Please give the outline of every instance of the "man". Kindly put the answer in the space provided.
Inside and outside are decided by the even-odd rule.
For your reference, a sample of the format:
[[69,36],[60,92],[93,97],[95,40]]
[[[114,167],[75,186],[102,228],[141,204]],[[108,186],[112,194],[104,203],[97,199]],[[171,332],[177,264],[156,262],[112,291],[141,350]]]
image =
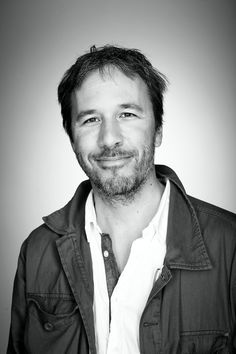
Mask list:
[[79,163],[90,179],[81,184],[70,202],[63,208],[44,218],[44,224],[35,230],[22,245],[14,286],[11,325],[8,353],[92,353],[105,354],[128,353],[132,354],[177,353],[233,353],[236,349],[236,264],[235,260],[236,242],[236,218],[233,214],[188,196],[175,173],[166,166],[154,166],[154,150],[161,144],[162,136],[163,95],[166,85],[165,79],[139,51],[109,46],[98,49],[92,46],[90,52],[80,57],[64,76],[58,88],[58,94],[64,125]]

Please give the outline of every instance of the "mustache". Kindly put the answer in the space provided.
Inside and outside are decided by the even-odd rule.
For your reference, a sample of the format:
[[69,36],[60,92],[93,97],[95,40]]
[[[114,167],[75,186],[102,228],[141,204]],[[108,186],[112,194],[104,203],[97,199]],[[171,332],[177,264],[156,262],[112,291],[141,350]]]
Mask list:
[[101,159],[105,158],[126,157],[134,156],[138,153],[137,152],[136,150],[127,150],[119,148],[105,148],[100,152],[95,154],[91,154],[91,157],[94,159]]

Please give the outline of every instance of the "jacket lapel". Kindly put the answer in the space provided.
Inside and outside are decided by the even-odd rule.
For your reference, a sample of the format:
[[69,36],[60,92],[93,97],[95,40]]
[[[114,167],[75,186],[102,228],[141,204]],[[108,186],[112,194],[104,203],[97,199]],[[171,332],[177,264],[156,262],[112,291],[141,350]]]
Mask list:
[[78,235],[75,233],[71,233],[59,238],[56,242],[58,251],[64,271],[66,275],[75,299],[78,305],[87,335],[91,353],[95,352],[95,337],[94,328],[93,305],[93,280],[90,249],[87,242],[83,242],[83,250],[78,240]]
[[165,260],[165,264],[171,268],[179,268],[189,270],[207,270],[212,268],[210,260],[204,243],[202,234],[196,213],[181,183],[176,175],[172,170],[165,166],[157,166],[157,174],[162,178],[169,178],[171,183],[170,200],[167,235],[167,250]]
[[62,266],[70,286],[71,290],[78,305],[87,335],[88,340],[91,353],[96,353],[95,342],[93,310],[93,280],[92,263],[90,249],[84,229],[85,204],[91,187],[89,182],[86,181],[81,183],[71,201],[63,208],[42,219],[47,225],[47,226],[61,236],[57,239],[56,244]]

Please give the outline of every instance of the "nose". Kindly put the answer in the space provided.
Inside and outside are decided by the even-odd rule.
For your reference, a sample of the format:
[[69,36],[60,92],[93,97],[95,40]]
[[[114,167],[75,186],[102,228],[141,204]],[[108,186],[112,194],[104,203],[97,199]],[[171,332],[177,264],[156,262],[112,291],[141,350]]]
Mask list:
[[115,119],[107,121],[104,120],[101,125],[100,128],[98,140],[98,144],[100,148],[108,147],[110,148],[114,146],[121,145],[123,141],[123,138],[120,126],[119,127],[119,122]]

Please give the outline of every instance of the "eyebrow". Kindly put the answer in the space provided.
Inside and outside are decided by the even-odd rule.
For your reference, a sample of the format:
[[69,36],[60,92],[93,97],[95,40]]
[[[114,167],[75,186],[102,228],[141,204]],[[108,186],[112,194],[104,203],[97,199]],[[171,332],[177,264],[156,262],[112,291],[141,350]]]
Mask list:
[[142,113],[143,113],[143,109],[140,105],[133,103],[127,103],[119,105],[120,108],[127,109],[134,109]]
[[82,111],[79,113],[78,114],[76,118],[78,120],[82,119],[84,116],[91,115],[97,113],[97,111],[93,109],[89,110],[86,110]]

